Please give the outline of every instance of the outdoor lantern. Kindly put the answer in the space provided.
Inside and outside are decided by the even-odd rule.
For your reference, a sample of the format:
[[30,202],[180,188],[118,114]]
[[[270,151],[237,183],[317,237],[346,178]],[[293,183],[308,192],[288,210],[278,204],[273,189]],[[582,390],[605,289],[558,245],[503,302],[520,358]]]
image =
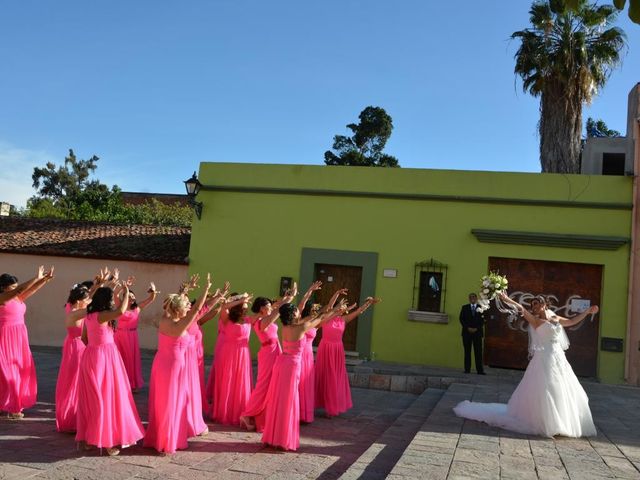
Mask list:
[[198,179],[194,170],[192,177],[185,181],[184,181],[187,194],[189,200],[189,204],[193,207],[196,215],[198,219],[201,219],[202,210],[203,206],[202,202],[197,202],[195,199],[198,194],[200,190],[202,185]]

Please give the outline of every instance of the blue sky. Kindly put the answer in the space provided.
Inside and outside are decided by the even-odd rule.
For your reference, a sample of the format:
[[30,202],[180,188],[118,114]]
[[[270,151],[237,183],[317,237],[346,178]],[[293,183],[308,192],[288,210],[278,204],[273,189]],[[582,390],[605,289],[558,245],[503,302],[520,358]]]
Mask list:
[[[484,2],[349,0],[326,0],[319,2],[241,0],[172,2],[114,0],[107,2],[23,0],[5,3],[0,18],[0,200],[22,205],[33,192],[30,178],[34,166],[61,162],[70,147],[81,158],[99,155],[98,179],[129,191],[184,192],[183,183],[202,161],[273,163],[323,164],[323,152],[331,147],[333,134],[346,134],[345,124],[355,122],[360,111],[368,105],[382,106],[394,119],[394,131],[385,151],[397,157],[403,167],[539,172],[537,132],[538,100],[524,94],[513,74],[513,56],[519,44],[509,41],[510,33],[528,26],[529,0],[508,0]],[[625,132],[627,93],[640,79],[640,28],[621,14],[619,24],[627,32],[629,47],[623,63],[584,115],[604,119],[610,127]]]

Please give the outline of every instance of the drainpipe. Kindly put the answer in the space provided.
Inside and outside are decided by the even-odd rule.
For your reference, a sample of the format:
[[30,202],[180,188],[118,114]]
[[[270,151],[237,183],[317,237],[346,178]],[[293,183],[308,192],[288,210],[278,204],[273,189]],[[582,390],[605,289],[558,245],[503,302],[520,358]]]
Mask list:
[[[634,144],[633,200],[632,221],[632,235],[630,257],[627,329],[627,353],[625,357],[625,380],[628,384],[640,386],[640,189],[638,177],[640,173],[640,108],[636,107],[633,124],[633,132],[629,132],[632,136]],[[640,87],[636,87],[640,92]]]

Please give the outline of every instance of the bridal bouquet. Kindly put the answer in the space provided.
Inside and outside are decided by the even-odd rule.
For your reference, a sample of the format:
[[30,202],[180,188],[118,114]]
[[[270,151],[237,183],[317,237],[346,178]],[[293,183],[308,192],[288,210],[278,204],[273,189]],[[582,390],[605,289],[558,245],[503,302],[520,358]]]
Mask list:
[[487,275],[485,275],[481,278],[480,297],[477,310],[483,312],[489,309],[491,300],[492,300],[500,293],[507,290],[508,282],[506,276],[502,276],[494,272],[491,272]]

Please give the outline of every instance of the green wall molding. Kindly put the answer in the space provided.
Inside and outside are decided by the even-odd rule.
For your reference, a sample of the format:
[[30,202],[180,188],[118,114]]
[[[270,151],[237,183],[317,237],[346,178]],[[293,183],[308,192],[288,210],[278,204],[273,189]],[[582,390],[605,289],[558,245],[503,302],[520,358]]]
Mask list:
[[626,244],[630,243],[630,239],[624,237],[584,235],[529,232],[495,230],[473,229],[470,231],[480,242],[491,243],[516,244],[571,248],[591,249],[602,250],[616,250]]
[[[374,252],[366,252],[310,248],[302,248],[299,282],[300,290],[303,291],[314,282],[315,264],[329,264],[362,267],[361,294],[359,304],[363,303],[368,296],[375,296],[378,254]],[[371,348],[372,324],[372,309],[369,309],[359,317],[357,326],[356,345],[357,350],[360,354],[369,357]]]
[[242,186],[230,186],[202,185],[201,191],[265,194],[319,196],[355,197],[404,200],[433,201],[514,205],[548,207],[584,208],[618,210],[632,210],[632,203],[604,202],[593,202],[562,200],[548,200],[488,197],[453,195],[444,195],[409,193],[399,193],[364,191],[330,190],[322,189],[288,188]]

